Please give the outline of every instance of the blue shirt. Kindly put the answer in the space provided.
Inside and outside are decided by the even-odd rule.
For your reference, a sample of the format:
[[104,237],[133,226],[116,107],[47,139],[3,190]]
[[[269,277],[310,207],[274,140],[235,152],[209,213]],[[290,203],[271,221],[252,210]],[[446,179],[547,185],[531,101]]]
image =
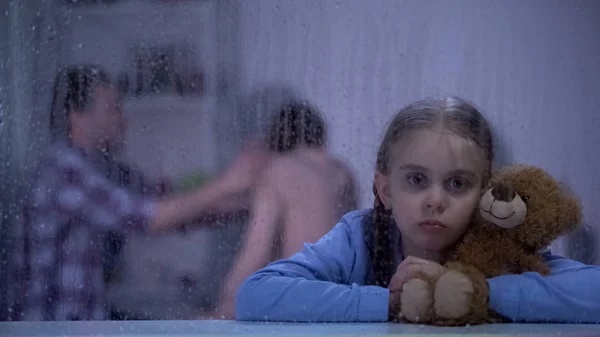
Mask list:
[[[314,244],[305,244],[303,250],[287,259],[276,261],[251,275],[238,289],[235,312],[237,320],[257,320],[311,322],[375,322],[388,320],[388,302],[389,290],[383,287],[368,285],[371,277],[371,268],[369,259],[372,210],[360,210],[346,214],[334,228]],[[544,277],[537,273],[529,272],[518,275],[505,275],[488,279],[490,290],[490,308],[516,322],[547,322],[600,323],[600,267],[587,265],[545,252],[544,256],[551,270],[551,275]],[[399,237],[400,233],[391,233]],[[398,263],[403,257],[397,257]]]

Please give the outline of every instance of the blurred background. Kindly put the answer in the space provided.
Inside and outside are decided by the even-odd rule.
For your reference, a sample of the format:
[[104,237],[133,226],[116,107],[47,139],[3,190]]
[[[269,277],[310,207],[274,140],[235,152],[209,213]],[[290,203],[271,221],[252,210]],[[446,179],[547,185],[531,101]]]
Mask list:
[[[595,206],[600,197],[599,155],[600,131],[600,2],[592,0],[475,1],[345,0],[325,1],[303,0],[44,0],[34,1],[0,0],[0,187],[1,235],[0,310],[7,313],[12,234],[27,188],[29,170],[50,140],[49,115],[54,77],[60,68],[76,63],[100,63],[119,83],[129,124],[125,151],[120,159],[131,168],[131,178],[138,172],[152,179],[167,177],[181,190],[204,184],[227,166],[251,136],[262,133],[268,113],[290,97],[305,97],[321,110],[328,125],[330,152],[347,163],[357,178],[359,208],[371,207],[373,200],[371,189],[376,151],[387,122],[403,105],[429,95],[458,95],[477,104],[493,124],[499,144],[498,164],[519,162],[541,166],[566,183],[580,196],[585,209],[585,229],[555,243],[555,251],[589,263],[600,263],[600,249],[594,244],[600,232],[600,208]],[[108,237],[105,246],[105,278],[112,319],[188,319],[197,309],[214,306],[222,283],[241,240],[248,217],[243,213],[221,214],[210,221],[217,224],[160,236]]]

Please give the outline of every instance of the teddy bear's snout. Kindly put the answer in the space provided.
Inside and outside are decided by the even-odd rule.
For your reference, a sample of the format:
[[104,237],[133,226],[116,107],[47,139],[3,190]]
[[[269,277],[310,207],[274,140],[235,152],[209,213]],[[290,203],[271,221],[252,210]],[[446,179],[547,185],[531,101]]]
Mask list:
[[492,188],[492,195],[496,201],[510,202],[515,198],[516,194],[516,193],[511,183],[507,181],[503,181]]

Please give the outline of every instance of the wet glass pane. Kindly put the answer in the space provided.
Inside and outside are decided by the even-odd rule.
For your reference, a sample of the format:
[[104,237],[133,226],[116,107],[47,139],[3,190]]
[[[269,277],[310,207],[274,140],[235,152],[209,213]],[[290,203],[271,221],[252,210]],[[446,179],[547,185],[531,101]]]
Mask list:
[[[600,310],[591,291],[600,275],[599,216],[600,180],[596,174],[600,95],[600,43],[600,7],[596,1],[539,1],[237,0],[9,0],[0,2],[0,315],[2,321],[235,320],[237,291],[245,284],[257,294],[243,306],[260,320],[320,322],[388,321],[389,284],[407,256],[424,258],[443,270],[444,257],[472,226],[490,175],[503,166],[517,163],[541,167],[557,181],[556,189],[535,189],[549,209],[544,228],[532,214],[541,214],[515,182],[503,191],[522,200],[523,222],[536,230],[508,230],[505,235],[559,274],[546,249],[570,262],[558,284],[549,276],[526,288],[529,276],[517,275],[524,288],[517,310],[493,296],[489,309],[500,310],[511,321],[591,322]],[[548,233],[550,246],[537,247],[539,232],[565,220],[568,212],[557,206],[565,195],[576,197],[583,209],[575,231]],[[343,289],[370,289],[383,300],[371,306]],[[357,234],[339,235],[353,210],[366,215],[347,226]],[[385,325],[364,328],[364,334],[397,333]],[[260,278],[267,265],[274,284]],[[230,333],[229,327],[213,325],[214,333]],[[110,334],[101,321],[92,330]],[[248,278],[260,269],[258,283]],[[542,303],[554,314],[541,314]],[[548,288],[548,299],[536,298]],[[27,333],[11,329],[16,337]]]

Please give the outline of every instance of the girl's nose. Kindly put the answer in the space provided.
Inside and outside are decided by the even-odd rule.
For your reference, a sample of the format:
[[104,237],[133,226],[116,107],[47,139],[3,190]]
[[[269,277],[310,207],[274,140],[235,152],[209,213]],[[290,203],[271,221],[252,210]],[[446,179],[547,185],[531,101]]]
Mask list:
[[435,187],[431,187],[430,192],[428,196],[425,201],[426,208],[431,211],[436,212],[443,212],[446,207],[446,201],[445,194],[442,188]]

